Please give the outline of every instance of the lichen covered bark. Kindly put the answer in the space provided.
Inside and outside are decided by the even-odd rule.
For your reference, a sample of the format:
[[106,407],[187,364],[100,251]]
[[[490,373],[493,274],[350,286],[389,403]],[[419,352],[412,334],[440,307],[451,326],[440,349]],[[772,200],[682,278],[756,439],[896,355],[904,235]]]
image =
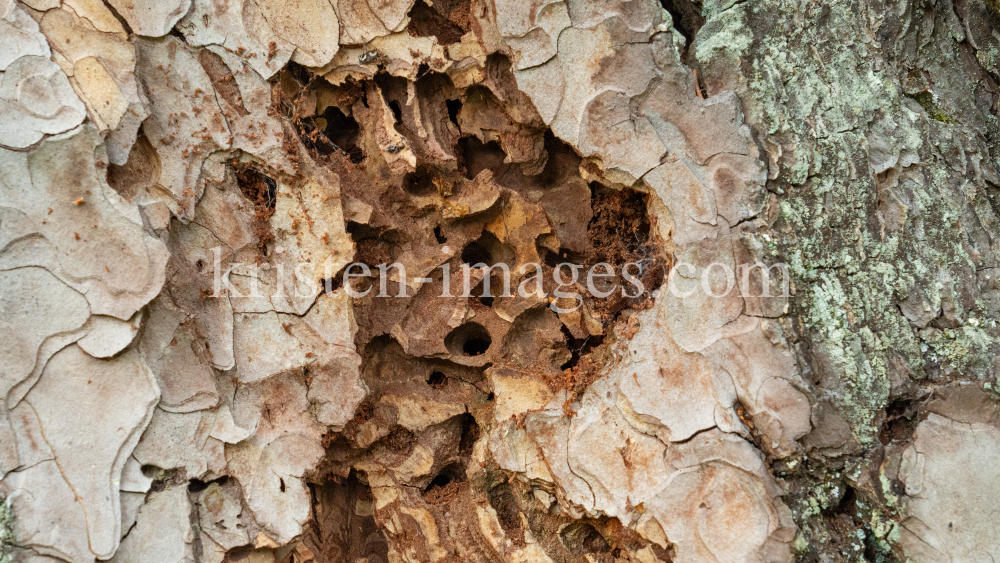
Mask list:
[[976,561],[1000,557],[995,487],[1000,441],[998,390],[1000,179],[997,172],[1000,12],[984,0],[785,2],[634,0],[366,2],[0,0],[0,499],[0,561],[133,562],[599,562]]
[[[996,286],[997,94],[995,12],[981,3],[857,3],[720,6],[701,29],[707,41],[693,44],[709,92],[735,89],[770,164],[768,190],[776,196],[765,249],[791,264],[797,284],[793,305],[800,366],[814,397],[813,430],[802,442],[813,454],[773,465],[798,491],[790,503],[801,526],[801,546],[811,557],[876,558],[910,557],[914,560],[962,560],[995,555],[995,546],[972,525],[960,526],[942,505],[907,498],[914,493],[889,476],[916,426],[918,443],[935,399],[973,387],[984,388],[984,404],[967,404],[950,415],[955,420],[987,408],[997,367]],[[954,466],[956,483],[984,470],[982,462]],[[937,433],[929,450],[942,447],[948,439]],[[915,505],[936,506],[917,517]]]

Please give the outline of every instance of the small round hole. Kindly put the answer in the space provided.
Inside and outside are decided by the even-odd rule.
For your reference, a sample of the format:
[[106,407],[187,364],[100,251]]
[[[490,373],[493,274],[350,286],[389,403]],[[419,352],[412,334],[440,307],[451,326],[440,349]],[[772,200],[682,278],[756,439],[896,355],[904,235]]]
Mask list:
[[610,546],[607,541],[603,536],[593,525],[582,522],[576,522],[569,525],[560,532],[560,538],[563,544],[572,552],[576,554],[593,553],[606,553],[610,550]]
[[465,471],[461,464],[457,463],[451,463],[444,467],[439,472],[424,489],[425,492],[428,492],[435,488],[442,488],[454,482],[461,482],[465,481]]
[[452,463],[443,468],[431,481],[425,488],[422,494],[424,500],[431,504],[440,504],[450,502],[459,492],[459,483],[465,482],[465,471],[462,465],[458,463]]
[[415,172],[408,173],[404,176],[403,183],[403,188],[408,193],[419,196],[424,196],[432,194],[436,192],[437,188],[434,183],[433,176],[426,170],[422,168]]
[[433,479],[426,489],[428,491],[436,487],[440,487],[442,488],[454,481],[454,476],[446,473],[441,473],[433,478]]
[[445,345],[451,354],[457,356],[473,357],[485,354],[489,349],[492,343],[492,339],[488,331],[480,324],[473,322],[469,322],[458,327],[451,332],[445,339]]
[[445,387],[447,385],[448,381],[447,377],[440,371],[436,371],[431,373],[426,382],[433,388],[438,389]]
[[472,338],[466,341],[463,345],[463,353],[468,356],[477,356],[485,353],[489,348],[491,344],[491,340],[488,336],[485,338]]
[[492,266],[493,260],[491,253],[482,245],[477,241],[472,241],[463,250],[461,256],[463,262],[472,266],[478,263],[483,263]]

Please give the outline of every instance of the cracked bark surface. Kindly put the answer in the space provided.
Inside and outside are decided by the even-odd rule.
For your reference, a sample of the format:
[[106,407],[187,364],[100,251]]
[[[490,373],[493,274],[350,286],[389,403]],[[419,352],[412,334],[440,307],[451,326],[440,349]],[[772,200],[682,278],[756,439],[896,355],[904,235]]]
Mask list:
[[[626,562],[979,562],[999,558],[1000,358],[1000,151],[1000,9],[993,0],[762,0],[368,1],[189,0],[0,0],[0,561],[41,563]],[[720,273],[753,264],[788,264],[788,296],[780,278]],[[581,265],[585,277],[565,287],[554,276],[561,261]],[[585,272],[602,262],[615,272],[588,292]],[[463,265],[497,266],[474,271],[464,287]],[[512,272],[506,292],[499,264]]]

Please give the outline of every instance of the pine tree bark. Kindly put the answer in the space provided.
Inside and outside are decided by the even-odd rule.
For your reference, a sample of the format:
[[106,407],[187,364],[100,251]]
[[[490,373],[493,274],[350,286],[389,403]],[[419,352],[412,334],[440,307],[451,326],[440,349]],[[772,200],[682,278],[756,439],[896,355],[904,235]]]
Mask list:
[[1000,6],[993,0],[773,0],[359,1],[199,0],[0,0],[0,523],[0,562],[254,563],[984,561],[999,558],[1000,450],[1000,242]]

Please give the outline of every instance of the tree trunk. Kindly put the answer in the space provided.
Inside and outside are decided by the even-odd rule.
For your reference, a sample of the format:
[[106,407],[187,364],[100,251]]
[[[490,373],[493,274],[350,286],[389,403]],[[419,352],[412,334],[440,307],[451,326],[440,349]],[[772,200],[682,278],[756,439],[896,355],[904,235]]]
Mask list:
[[982,561],[1000,558],[1000,387],[1000,202],[999,147],[1000,7],[995,0],[836,0],[829,3],[719,0],[419,1],[388,3],[257,0],[0,1],[0,392],[0,562],[232,563]]

